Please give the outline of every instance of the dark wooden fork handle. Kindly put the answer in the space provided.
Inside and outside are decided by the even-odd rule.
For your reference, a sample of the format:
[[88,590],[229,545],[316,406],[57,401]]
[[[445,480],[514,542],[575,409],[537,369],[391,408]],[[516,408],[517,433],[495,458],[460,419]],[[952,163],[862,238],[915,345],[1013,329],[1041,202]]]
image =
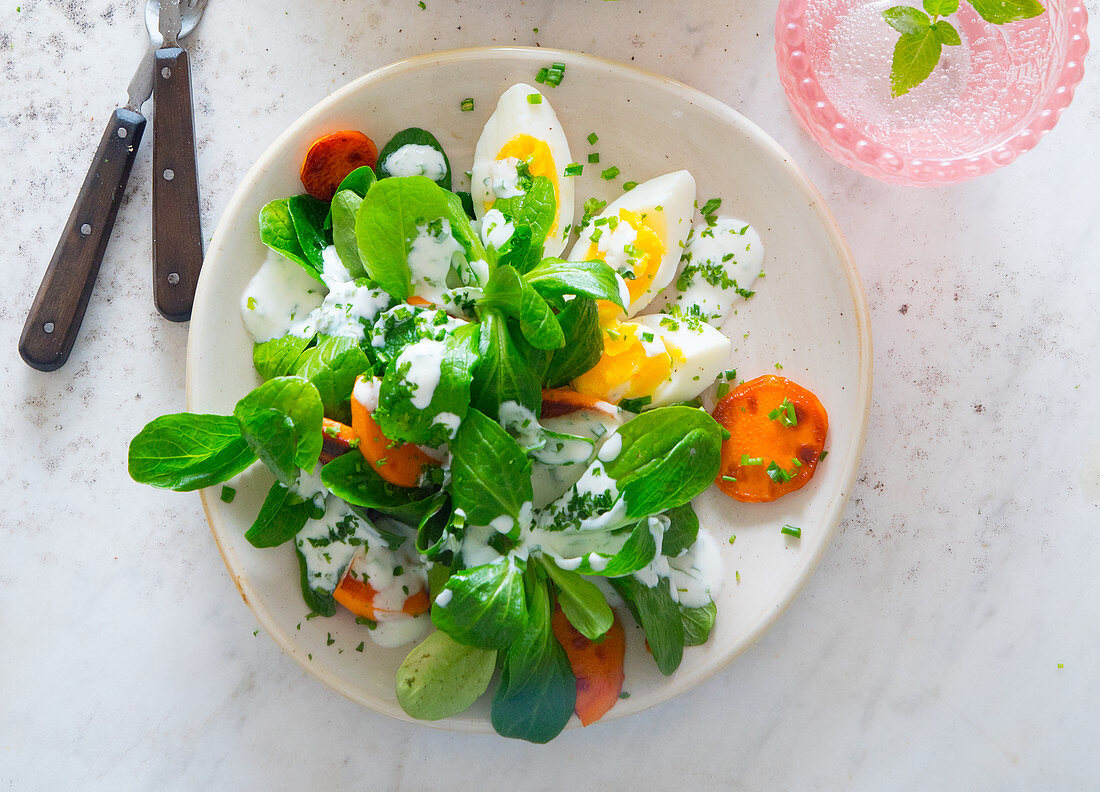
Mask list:
[[160,314],[173,321],[186,321],[190,318],[194,295],[203,257],[202,236],[200,219],[189,61],[187,51],[172,47],[158,50],[155,57],[155,103],[153,169],[153,271],[155,304]]
[[110,236],[147,120],[139,113],[119,107],[113,112],[31,308],[19,342],[19,354],[28,365],[42,371],[56,370],[66,362],[78,334]]

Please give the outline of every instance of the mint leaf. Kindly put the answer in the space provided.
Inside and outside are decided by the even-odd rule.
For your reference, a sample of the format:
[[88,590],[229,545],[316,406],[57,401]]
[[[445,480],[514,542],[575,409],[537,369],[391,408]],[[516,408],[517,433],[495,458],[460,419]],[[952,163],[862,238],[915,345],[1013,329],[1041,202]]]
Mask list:
[[1037,0],[972,0],[971,3],[975,11],[986,21],[995,24],[1004,24],[1032,18],[1043,13],[1045,9]]
[[961,38],[958,32],[952,24],[946,20],[940,20],[933,24],[932,29],[936,34],[942,44],[952,46],[961,45]]
[[892,96],[897,97],[903,95],[922,82],[931,74],[939,60],[942,49],[942,41],[937,33],[929,26],[915,33],[903,33],[895,46],[891,70],[891,78]]
[[918,9],[908,6],[896,6],[885,10],[883,16],[886,22],[893,28],[903,35],[915,35],[927,30],[931,25],[930,17]]
[[959,5],[958,0],[923,0],[923,5],[928,14],[934,17],[941,17],[946,16],[957,11]]

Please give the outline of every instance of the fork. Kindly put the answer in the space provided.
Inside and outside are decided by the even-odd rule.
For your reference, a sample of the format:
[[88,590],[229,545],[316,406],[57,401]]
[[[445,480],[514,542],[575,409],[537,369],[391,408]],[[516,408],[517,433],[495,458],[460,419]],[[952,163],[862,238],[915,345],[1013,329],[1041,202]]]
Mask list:
[[[173,321],[187,321],[190,317],[197,282],[203,259],[203,251],[196,162],[189,57],[178,41],[201,18],[208,0],[149,0],[146,13],[147,26],[155,44],[157,29],[163,39],[155,55],[154,80],[155,103],[153,165],[153,277],[154,301],[159,313]],[[157,6],[157,27],[153,27],[152,7]],[[166,3],[179,4],[177,10]]]

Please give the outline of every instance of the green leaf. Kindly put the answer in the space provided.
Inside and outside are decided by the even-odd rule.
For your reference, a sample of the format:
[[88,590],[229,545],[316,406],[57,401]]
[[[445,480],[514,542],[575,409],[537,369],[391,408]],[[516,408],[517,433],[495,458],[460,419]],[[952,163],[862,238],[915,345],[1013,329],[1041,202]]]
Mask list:
[[411,650],[397,671],[396,693],[399,704],[408,715],[421,720],[438,720],[463,712],[477,700],[487,689],[495,669],[497,652],[459,644],[444,632],[436,631]]
[[337,193],[344,190],[349,190],[353,192],[361,198],[365,196],[370,188],[374,185],[377,180],[375,173],[369,166],[360,166],[348,174],[338,186]]
[[486,415],[494,418],[498,415],[499,405],[506,401],[515,401],[538,415],[541,405],[541,390],[538,380],[521,348],[525,343],[518,331],[513,331],[506,320],[499,312],[490,309],[483,312],[480,327],[480,340],[478,360],[473,370],[471,404]]
[[321,432],[323,416],[323,406],[317,388],[306,380],[298,377],[281,377],[272,379],[256,388],[239,401],[234,409],[234,415],[242,426],[246,425],[253,414],[272,408],[291,419],[296,436],[297,450],[294,460],[298,467],[311,471],[318,460],[323,440]]
[[279,482],[275,482],[270,489],[252,525],[245,533],[245,537],[254,547],[265,548],[278,546],[293,538],[305,524],[312,511],[312,504],[297,497],[291,489]]
[[253,348],[253,363],[263,379],[267,380],[277,377],[293,374],[296,370],[299,357],[313,341],[313,336],[306,338],[288,334],[284,336],[255,344]]
[[468,521],[473,524],[486,526],[499,516],[508,515],[518,522],[523,505],[532,501],[531,464],[526,454],[499,424],[475,409],[470,409],[450,446],[452,457],[452,484],[451,491],[455,506],[465,512]]
[[259,219],[261,241],[270,248],[303,267],[313,277],[321,283],[320,270],[308,258],[302,248],[289,207],[291,198],[282,198],[270,202],[261,209]]
[[352,190],[340,190],[335,195],[331,205],[333,244],[342,263],[352,277],[357,278],[367,276],[367,271],[360,257],[356,233],[356,216],[364,200]]
[[370,363],[366,355],[360,347],[355,346],[338,355],[332,362],[311,376],[310,381],[316,387],[321,398],[325,415],[346,424],[351,424],[350,400],[356,378],[370,370]]
[[419,490],[400,487],[384,480],[358,451],[339,456],[328,463],[321,470],[321,483],[333,494],[352,505],[376,510],[403,522],[417,524],[432,505],[432,495]]
[[901,34],[914,35],[926,30],[931,26],[931,21],[928,15],[916,8],[908,6],[894,6],[883,11],[883,16],[887,23]]
[[615,479],[626,500],[628,517],[638,517],[661,512],[688,502],[707,488],[717,475],[724,431],[705,411],[685,406],[669,406],[646,411],[615,431],[622,437],[622,448],[615,458],[605,463],[606,472]]
[[531,227],[526,225],[515,226],[512,236],[499,248],[498,266],[510,266],[520,273],[525,273],[534,267],[541,261],[544,248],[541,243],[534,239]]
[[685,646],[698,646],[706,642],[715,622],[717,611],[715,603],[711,601],[706,606],[692,607],[679,606],[682,620]]
[[246,418],[240,421],[240,431],[253,452],[275,476],[278,481],[288,486],[292,486],[298,478],[298,467],[296,463],[297,437],[292,420],[277,409],[259,409],[249,413]]
[[524,275],[524,280],[533,286],[544,297],[572,295],[584,296],[599,300],[607,300],[625,310],[620,289],[621,280],[610,266],[602,261],[569,262],[554,258],[546,258],[537,266]]
[[295,544],[295,549],[299,564],[300,580],[300,588],[303,599],[311,613],[329,617],[334,616],[336,612],[336,604],[332,592],[321,589],[314,589],[311,584],[307,562],[300,547]]
[[510,266],[498,266],[489,279],[484,289],[484,296],[477,302],[480,307],[496,309],[519,321],[521,331],[530,344],[538,349],[550,350],[562,347],[565,341],[562,329],[546,300]]
[[[958,10],[959,0],[923,0],[923,5],[925,10],[929,15],[941,17],[946,16]],[[898,31],[902,33],[907,31]]]
[[582,634],[594,641],[599,640],[611,627],[614,615],[603,594],[597,586],[586,580],[578,572],[562,569],[548,556],[540,556],[540,562],[555,585],[558,595],[558,602],[569,622]]
[[[646,517],[637,522],[618,551],[611,555],[604,553],[587,553],[582,559],[577,571],[584,574],[606,577],[618,577],[638,571],[651,562],[657,553],[657,547],[650,525],[650,518]],[[597,567],[592,564],[593,554],[603,559]]]
[[900,36],[893,53],[891,72],[892,95],[896,97],[906,94],[914,87],[920,84],[931,74],[939,60],[942,49],[942,44],[938,34],[929,26],[915,33],[905,33]]
[[289,197],[287,206],[293,226],[305,259],[319,272],[323,270],[323,262],[322,251],[327,247],[328,241],[323,229],[329,206],[327,202],[321,201],[309,195],[303,194]]
[[670,557],[675,557],[693,545],[697,539],[699,528],[699,520],[690,503],[685,504],[669,509],[666,513],[670,520],[670,525],[663,537],[661,554]]
[[591,369],[602,357],[604,345],[596,303],[589,297],[577,297],[566,304],[565,309],[556,316],[565,338],[564,346],[554,352],[544,378],[545,387],[556,388],[569,384],[572,380]]
[[938,20],[932,27],[933,31],[936,33],[942,44],[950,46],[956,46],[961,45],[961,38],[958,32],[951,23],[946,20]]
[[405,355],[414,356],[420,355],[414,344],[386,366],[380,389],[378,409],[371,414],[379,424],[385,436],[393,440],[437,447],[451,440],[456,429],[453,421],[440,421],[439,416],[446,414],[460,421],[466,416],[471,396],[472,369],[475,363],[479,329],[477,324],[470,323],[458,328],[440,342],[421,340],[419,344],[429,345],[442,344],[442,348],[434,347],[439,353],[439,377],[426,408],[417,407],[414,398],[420,383],[407,377],[411,373],[423,372],[434,362],[426,358],[418,363],[418,372],[413,372]]
[[509,645],[522,633],[527,621],[527,610],[524,591],[524,560],[512,557],[502,557],[496,561],[453,573],[440,594],[436,596],[431,609],[431,618],[436,627],[445,632],[460,643],[485,649],[498,649]]
[[632,576],[610,579],[613,586],[623,599],[643,629],[655,662],[662,674],[671,675],[681,664],[685,640],[682,617],[678,606],[671,596],[670,582],[668,578],[661,578],[656,586],[650,588]]
[[241,472],[257,459],[242,436],[237,420],[231,416],[179,413],[159,417],[148,423],[130,443],[128,455],[128,473],[137,482],[178,491],[191,491],[224,482]]
[[357,341],[349,337],[318,334],[314,345],[303,352],[296,361],[293,374],[304,379],[309,379],[325,368],[346,351],[358,347]]
[[506,651],[502,668],[500,684],[492,699],[491,722],[501,736],[545,744],[559,734],[572,716],[576,703],[576,681],[564,650],[553,636],[550,626],[551,615],[546,584],[536,575],[528,575],[528,586],[530,590],[529,617],[523,633]]
[[517,227],[526,226],[531,229],[531,245],[542,246],[548,235],[555,218],[557,206],[553,183],[545,176],[533,177],[531,184],[522,195],[496,199],[491,207],[499,211]]
[[443,189],[450,190],[452,185],[452,179],[450,162],[443,148],[434,135],[424,129],[412,127],[397,133],[380,151],[377,160],[380,178],[387,178],[395,175],[388,170],[389,156],[405,145],[412,145],[427,146],[436,150],[442,155],[445,166],[445,172],[440,178],[433,180]]
[[1043,13],[1045,9],[1037,0],[972,0],[971,5],[984,20],[994,24],[1005,24],[1032,18]]

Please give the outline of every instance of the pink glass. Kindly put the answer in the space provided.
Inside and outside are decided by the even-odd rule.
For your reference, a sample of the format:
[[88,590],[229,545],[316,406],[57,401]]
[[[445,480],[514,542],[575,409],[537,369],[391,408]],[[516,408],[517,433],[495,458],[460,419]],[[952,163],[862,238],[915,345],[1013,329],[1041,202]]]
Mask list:
[[902,97],[890,97],[890,61],[897,34],[882,19],[882,10],[897,4],[921,5],[915,0],[780,0],[775,29],[778,71],[791,106],[805,128],[831,157],[856,170],[884,181],[916,186],[953,183],[985,174],[1013,161],[1053,128],[1082,78],[1084,57],[1088,49],[1087,14],[1080,0],[1043,0],[1047,12],[1033,19],[999,26],[985,23],[964,0],[950,19],[962,37],[962,46],[944,47],[944,56],[929,79]]

